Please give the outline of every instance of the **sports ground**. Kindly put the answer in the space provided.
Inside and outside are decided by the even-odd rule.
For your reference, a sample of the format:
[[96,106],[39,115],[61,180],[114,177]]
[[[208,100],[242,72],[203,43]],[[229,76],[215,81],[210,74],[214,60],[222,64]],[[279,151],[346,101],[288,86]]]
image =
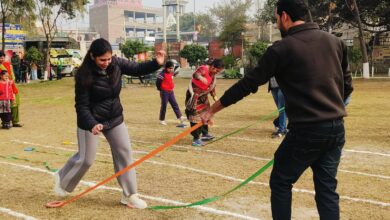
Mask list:
[[[52,189],[54,182],[52,169],[60,168],[72,154],[77,151],[76,126],[76,117],[74,107],[74,79],[66,78],[60,81],[37,83],[19,86],[22,101],[20,107],[22,128],[13,128],[9,130],[0,130],[0,219],[218,219],[271,219],[269,179],[270,168],[246,185],[214,202],[190,208],[166,210],[140,210],[130,209],[119,204],[120,188],[115,179],[104,186],[85,195],[78,200],[61,208],[49,209],[44,206],[47,202],[61,199],[54,194]],[[264,120],[276,109],[272,97],[264,86],[255,94],[217,114],[210,132],[218,138],[251,124],[252,126],[240,132],[200,148],[191,147],[191,137],[187,136],[180,140],[173,146],[160,153],[136,167],[140,196],[152,206],[159,205],[182,205],[223,194],[239,184],[270,161],[281,140],[270,138],[273,128],[271,120]],[[343,153],[338,175],[341,211],[341,219],[389,219],[390,212],[390,79],[363,80],[357,78],[354,82],[355,89],[348,110],[349,115],[345,120],[347,141]],[[135,158],[138,159],[169,140],[184,130],[176,127],[177,121],[170,106],[167,111],[167,126],[159,125],[158,118],[160,103],[159,93],[154,86],[147,87],[137,84],[126,84],[121,93],[121,100],[124,107],[125,122],[128,126]],[[307,170],[294,187],[293,196],[293,219],[318,219],[315,203],[311,171]],[[113,174],[112,158],[108,144],[102,136],[95,163],[71,196],[79,193]],[[176,78],[175,95],[183,111],[184,99],[188,79]],[[235,80],[217,79],[217,93],[219,97]]]

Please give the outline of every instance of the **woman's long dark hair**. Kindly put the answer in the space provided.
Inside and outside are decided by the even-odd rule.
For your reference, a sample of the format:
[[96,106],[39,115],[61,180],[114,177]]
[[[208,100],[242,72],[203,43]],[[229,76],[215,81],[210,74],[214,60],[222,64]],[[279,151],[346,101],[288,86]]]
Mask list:
[[[90,46],[90,47],[85,56],[84,59],[75,76],[76,84],[80,83],[83,87],[84,88],[88,88],[91,86],[93,78],[92,75],[92,71],[98,71],[99,68],[97,66],[93,57],[95,58],[103,55],[108,52],[112,53],[112,48],[109,42],[103,38],[99,38],[99,39],[94,40]],[[111,63],[106,70],[111,82],[113,81],[112,76],[114,69],[113,65]]]

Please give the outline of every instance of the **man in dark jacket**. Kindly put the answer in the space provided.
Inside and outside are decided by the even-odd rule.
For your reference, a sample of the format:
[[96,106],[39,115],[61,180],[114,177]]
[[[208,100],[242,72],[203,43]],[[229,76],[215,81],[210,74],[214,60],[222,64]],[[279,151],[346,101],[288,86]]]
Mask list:
[[207,123],[215,113],[230,105],[235,103],[251,93],[257,92],[259,86],[264,84],[274,75],[285,97],[286,105],[286,112],[289,119],[289,131],[275,153],[274,158],[274,164],[270,180],[272,213],[273,219],[291,219],[292,186],[309,166],[313,172],[313,178],[316,192],[315,197],[320,218],[330,220],[339,218],[339,196],[336,192],[337,181],[336,176],[341,154],[345,141],[343,118],[346,114],[344,103],[352,92],[352,79],[349,71],[347,57],[347,49],[344,43],[336,37],[320,30],[316,24],[303,22],[308,9],[302,0],[278,0],[275,14],[278,27],[285,36],[282,40],[269,47],[258,63],[257,67],[225,92],[223,96],[202,116],[203,122]]

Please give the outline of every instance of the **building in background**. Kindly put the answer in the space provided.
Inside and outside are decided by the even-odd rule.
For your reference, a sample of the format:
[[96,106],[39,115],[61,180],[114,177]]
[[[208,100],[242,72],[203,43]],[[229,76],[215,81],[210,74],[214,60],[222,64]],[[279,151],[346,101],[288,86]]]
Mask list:
[[146,37],[149,40],[154,37],[156,32],[162,30],[162,8],[148,7],[144,7],[142,4],[142,0],[96,0],[94,4],[90,6],[89,13],[89,21],[91,30],[100,34],[100,36],[106,39],[115,47],[122,43],[127,39],[132,39],[145,40]]

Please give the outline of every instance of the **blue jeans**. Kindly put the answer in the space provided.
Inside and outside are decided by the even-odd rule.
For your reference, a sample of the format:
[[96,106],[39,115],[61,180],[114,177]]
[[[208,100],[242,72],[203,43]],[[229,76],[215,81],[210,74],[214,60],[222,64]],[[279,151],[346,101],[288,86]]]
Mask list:
[[300,124],[288,124],[289,131],[277,150],[274,156],[274,164],[270,180],[272,214],[273,218],[279,220],[291,219],[291,214],[292,188],[303,172],[309,167],[312,169],[315,192],[315,198],[320,219],[328,220],[339,219],[339,196],[336,191],[337,184],[336,175],[341,156],[341,152],[345,142],[345,133],[343,119],[338,119],[324,122]]
[[[285,107],[285,103],[284,96],[282,92],[279,88],[272,88],[271,91],[273,97],[276,105],[278,109]],[[277,124],[278,130],[278,132],[282,132],[280,133],[286,132],[286,121],[287,117],[285,111],[279,113],[278,122],[278,126]]]

